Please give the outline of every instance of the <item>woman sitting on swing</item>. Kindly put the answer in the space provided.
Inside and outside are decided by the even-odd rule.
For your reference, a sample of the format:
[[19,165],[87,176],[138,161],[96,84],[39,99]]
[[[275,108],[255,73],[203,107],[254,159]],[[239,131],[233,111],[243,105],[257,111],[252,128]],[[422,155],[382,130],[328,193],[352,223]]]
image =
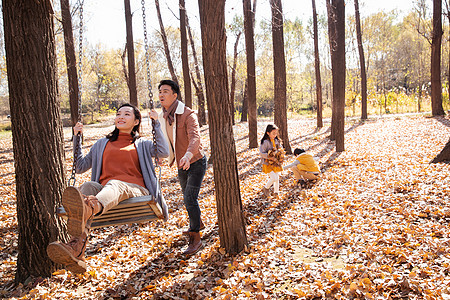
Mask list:
[[153,195],[161,207],[166,221],[168,217],[168,210],[164,199],[157,186],[157,180],[151,156],[152,157],[164,158],[169,156],[169,148],[161,130],[157,112],[153,110],[149,113],[149,117],[155,120],[154,124],[156,143],[156,152],[153,142],[139,137],[141,115],[138,108],[127,103],[119,107],[114,121],[115,129],[104,138],[97,141],[92,147],[87,155],[83,156],[79,140],[84,126],[78,122],[74,127],[74,157],[76,161],[76,173],[82,173],[92,168],[91,181],[83,183],[79,189],[70,186],[64,191],[62,201],[64,208],[68,215],[67,229],[72,238],[67,244],[58,241],[50,243],[47,248],[48,255],[54,262],[64,265],[67,269],[75,273],[84,273],[87,268],[84,256],[89,232],[89,225],[93,217],[101,214],[116,206],[119,202],[132,197]]

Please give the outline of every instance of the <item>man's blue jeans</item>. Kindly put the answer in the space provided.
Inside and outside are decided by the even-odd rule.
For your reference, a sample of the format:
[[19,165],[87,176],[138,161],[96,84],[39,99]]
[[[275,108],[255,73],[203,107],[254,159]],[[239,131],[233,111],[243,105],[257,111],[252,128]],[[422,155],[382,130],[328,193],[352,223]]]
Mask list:
[[184,200],[184,204],[188,213],[190,225],[188,230],[194,232],[199,232],[200,228],[201,212],[198,203],[198,197],[202,181],[206,171],[207,167],[207,160],[205,155],[204,157],[198,160],[191,164],[189,169],[187,170],[178,169],[178,176],[180,184],[182,189]]

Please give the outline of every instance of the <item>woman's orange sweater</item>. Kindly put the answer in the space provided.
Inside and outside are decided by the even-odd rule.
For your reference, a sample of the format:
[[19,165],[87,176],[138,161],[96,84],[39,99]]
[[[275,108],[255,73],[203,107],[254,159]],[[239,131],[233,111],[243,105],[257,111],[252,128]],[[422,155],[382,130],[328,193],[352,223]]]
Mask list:
[[106,145],[103,155],[102,164],[102,172],[99,180],[102,185],[104,185],[109,181],[113,179],[135,184],[145,187],[138,156],[137,151],[130,134],[124,133],[119,133],[118,139],[115,141],[109,141]]

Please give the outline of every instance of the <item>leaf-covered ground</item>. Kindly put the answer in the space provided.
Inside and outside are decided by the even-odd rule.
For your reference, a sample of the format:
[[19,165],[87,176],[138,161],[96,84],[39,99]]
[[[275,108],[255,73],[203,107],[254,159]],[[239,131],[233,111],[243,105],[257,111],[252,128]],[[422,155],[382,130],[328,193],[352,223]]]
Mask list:
[[[207,226],[202,235],[205,246],[201,252],[187,260],[180,256],[186,242],[180,233],[187,225],[187,215],[184,208],[175,169],[163,167],[162,186],[171,211],[170,220],[166,223],[158,222],[135,225],[126,225],[94,230],[87,250],[88,272],[83,275],[74,275],[63,270],[56,271],[51,278],[35,278],[17,287],[12,286],[17,256],[17,227],[15,215],[15,189],[12,144],[9,138],[0,138],[0,221],[0,297],[52,299],[248,299],[450,299],[450,164],[428,164],[450,138],[450,120],[446,118],[428,118],[423,116],[401,117],[374,118],[362,124],[357,120],[346,123],[345,153],[334,153],[334,144],[329,139],[329,122],[320,130],[315,130],[315,120],[299,119],[289,121],[289,133],[292,146],[305,148],[317,158],[324,172],[320,181],[307,189],[297,187],[289,170],[282,173],[280,197],[266,199],[260,190],[266,178],[261,172],[257,149],[248,150],[247,124],[237,124],[234,128],[237,147],[241,193],[247,223],[248,249],[236,257],[227,256],[219,241],[214,193],[213,168],[209,165],[200,197],[203,220]],[[85,134],[85,151],[97,139],[110,131],[111,127],[89,126]],[[69,130],[66,130],[67,168],[69,173],[71,161]],[[203,145],[209,145],[208,129],[202,130]],[[258,127],[260,137],[268,122],[260,121]],[[90,173],[78,176],[79,183],[89,179]]]

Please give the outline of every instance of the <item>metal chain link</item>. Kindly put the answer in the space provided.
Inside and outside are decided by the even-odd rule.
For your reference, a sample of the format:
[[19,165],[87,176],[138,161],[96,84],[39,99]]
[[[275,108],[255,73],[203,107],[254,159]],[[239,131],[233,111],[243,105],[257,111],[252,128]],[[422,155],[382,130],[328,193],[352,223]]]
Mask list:
[[79,28],[79,51],[78,56],[79,54],[78,69],[78,83],[79,87],[78,100],[78,121],[81,122],[82,118],[81,114],[82,114],[82,84],[83,68],[82,70],[83,63],[83,59],[82,61],[83,55],[83,12],[84,0],[80,0],[80,14],[79,19],[80,17]]
[[142,8],[143,27],[144,37],[144,45],[145,49],[146,67],[147,77],[148,89],[149,103],[150,109],[154,109],[153,96],[152,87],[150,79],[150,69],[149,65],[150,63],[149,54],[149,50],[147,32],[146,14],[145,11],[145,0],[141,0]]
[[[78,70],[78,122],[82,122],[82,76],[83,74],[82,69],[83,47],[83,10],[84,0],[79,0],[79,11],[80,9],[79,16],[80,20],[79,25],[79,37]],[[74,146],[73,152],[74,152],[72,171],[68,183],[69,186],[74,186],[76,182],[76,167],[77,161],[76,156],[76,152],[81,141],[80,134],[77,134],[77,138],[77,142]]]
[[[143,27],[144,37],[145,58],[146,60],[147,83],[148,89],[148,107],[150,110],[154,109],[153,95],[151,82],[150,77],[150,67],[149,50],[147,32],[147,28],[145,8],[145,0],[141,0],[142,8]],[[155,128],[155,120],[152,120],[152,129],[153,141],[155,153],[155,166],[159,168],[159,176],[161,176],[161,168],[159,165],[157,153],[156,131]]]

